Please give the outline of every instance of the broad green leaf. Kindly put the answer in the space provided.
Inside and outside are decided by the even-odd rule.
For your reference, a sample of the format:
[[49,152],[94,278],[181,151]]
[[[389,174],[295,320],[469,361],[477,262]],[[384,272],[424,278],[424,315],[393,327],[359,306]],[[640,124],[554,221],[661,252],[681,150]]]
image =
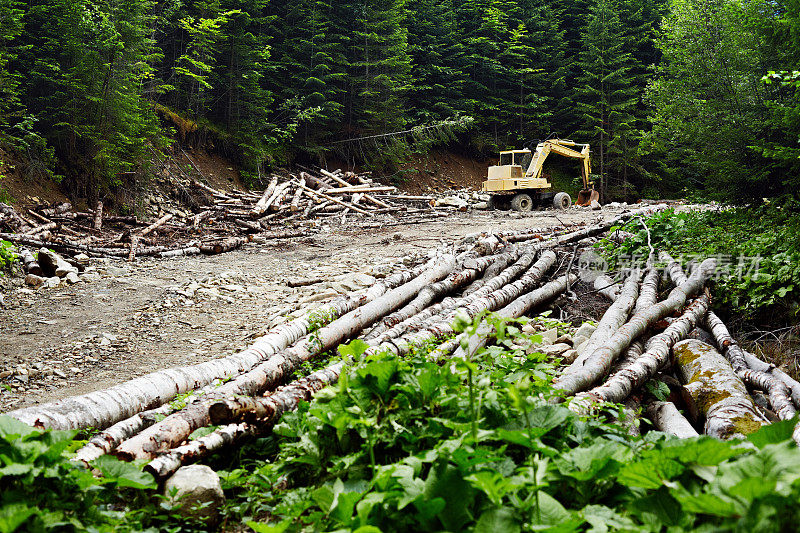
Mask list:
[[105,478],[110,481],[115,481],[119,487],[128,487],[140,489],[155,489],[157,485],[152,475],[141,470],[134,464],[121,461],[114,457],[108,455],[104,455],[93,461],[93,466],[99,469]]
[[538,491],[534,498],[531,522],[536,525],[556,525],[566,521],[570,518],[571,514],[566,510],[562,504],[549,494],[543,491]]
[[12,417],[5,415],[0,415],[0,436],[6,437],[11,436],[25,436],[32,433],[40,431]]
[[753,443],[757,448],[762,449],[767,445],[774,444],[790,440],[794,429],[798,422],[796,415],[789,420],[779,421],[763,426],[755,432],[748,435],[747,440]]
[[36,514],[37,510],[23,503],[15,503],[5,504],[5,503],[0,506],[0,533],[13,533],[32,516]]
[[648,489],[655,489],[661,486],[664,480],[670,480],[684,471],[684,466],[675,460],[657,457],[653,457],[625,465],[621,467],[617,475],[618,482],[624,485],[632,487],[638,487]]
[[292,522],[293,519],[289,518],[277,523],[270,523],[250,521],[246,522],[246,525],[252,529],[257,533],[282,533],[288,529]]
[[497,507],[486,510],[482,513],[477,522],[474,529],[474,533],[513,533],[521,530],[520,524],[514,513],[513,509],[506,507]]

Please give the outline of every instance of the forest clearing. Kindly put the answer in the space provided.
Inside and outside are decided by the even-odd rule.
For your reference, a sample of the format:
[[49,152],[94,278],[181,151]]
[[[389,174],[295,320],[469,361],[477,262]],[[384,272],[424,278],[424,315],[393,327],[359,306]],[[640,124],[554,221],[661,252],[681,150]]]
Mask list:
[[486,0],[287,1],[244,0],[2,0],[0,4],[0,532],[405,532],[795,531],[800,518],[800,73],[800,3],[794,0]]

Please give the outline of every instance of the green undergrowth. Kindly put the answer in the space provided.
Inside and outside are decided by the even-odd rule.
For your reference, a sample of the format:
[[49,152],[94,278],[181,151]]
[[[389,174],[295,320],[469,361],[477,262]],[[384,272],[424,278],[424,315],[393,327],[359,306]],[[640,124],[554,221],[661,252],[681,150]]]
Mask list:
[[356,340],[345,349],[359,360],[334,386],[328,387],[274,428],[274,437],[256,442],[240,466],[221,473],[228,496],[227,521],[230,527],[243,521],[256,531],[355,531],[362,533],[385,531],[704,531],[745,530],[787,531],[800,519],[800,452],[790,439],[792,422],[770,426],[752,436],[750,441],[721,442],[708,437],[680,440],[649,430],[644,437],[631,437],[623,427],[605,422],[619,414],[617,406],[610,406],[597,417],[581,417],[555,401],[559,396],[550,385],[555,367],[540,354],[525,355],[519,327],[499,322],[498,344],[463,359],[436,364],[419,352],[406,360],[383,354],[362,357],[364,345]]
[[[666,251],[686,263],[712,257],[718,259],[718,275],[711,284],[716,306],[727,316],[739,316],[752,325],[769,325],[770,330],[781,324],[793,324],[798,322],[800,310],[800,241],[796,238],[800,233],[800,218],[795,210],[766,206],[755,208],[741,208],[707,211],[676,212],[673,208],[644,219],[651,233],[652,245],[658,250]],[[625,269],[634,261],[642,262],[648,255],[647,233],[638,217],[618,229],[633,233],[634,237],[619,245],[607,239],[602,240],[596,245],[609,261],[611,270]]]
[[[792,531],[800,518],[800,451],[790,439],[793,421],[768,426],[743,441],[722,442],[706,437],[678,441],[643,425],[643,437],[631,437],[627,429],[609,422],[620,416],[619,406],[609,405],[593,417],[578,416],[560,403],[550,384],[558,363],[525,349],[533,337],[523,334],[519,325],[488,316],[496,329],[497,342],[464,358],[433,362],[426,357],[431,346],[421,346],[405,359],[384,353],[364,356],[365,344],[358,340],[339,348],[339,355],[354,360],[339,380],[284,417],[271,434],[207,459],[222,477],[227,499],[221,528],[239,532],[245,524],[257,532],[340,531],[376,532],[381,531],[593,531]],[[152,477],[141,472],[141,464],[125,464],[107,456],[96,461],[94,471],[68,461],[80,444],[74,432],[38,431],[6,417],[0,419],[0,531],[201,531],[208,526],[181,518],[174,507],[158,495]],[[474,334],[480,319],[458,326]]]

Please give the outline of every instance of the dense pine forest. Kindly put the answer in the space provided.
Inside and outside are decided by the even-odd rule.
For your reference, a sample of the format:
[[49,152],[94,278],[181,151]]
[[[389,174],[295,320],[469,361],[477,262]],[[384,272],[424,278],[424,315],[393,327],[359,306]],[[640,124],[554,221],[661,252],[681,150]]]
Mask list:
[[185,144],[203,144],[236,161],[252,184],[274,166],[332,158],[390,171],[412,152],[442,143],[471,157],[495,157],[498,149],[525,146],[553,134],[592,143],[594,171],[609,196],[678,195],[696,191],[741,201],[793,192],[797,182],[800,111],[797,89],[799,6],[795,0],[762,1],[700,0],[596,0],[534,2],[527,0],[482,0],[463,4],[446,0],[402,0],[333,3],[327,0],[230,0],[176,1],[54,0],[23,2],[5,0],[0,8],[0,126],[3,144],[30,180],[60,180],[64,189],[79,197],[96,198],[124,182],[132,171],[141,171],[153,150],[179,139]]

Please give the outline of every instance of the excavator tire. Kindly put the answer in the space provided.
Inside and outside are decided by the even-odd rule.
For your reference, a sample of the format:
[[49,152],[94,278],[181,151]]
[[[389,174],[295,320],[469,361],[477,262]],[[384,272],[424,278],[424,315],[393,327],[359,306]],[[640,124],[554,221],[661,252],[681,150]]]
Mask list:
[[517,193],[513,198],[511,202],[511,206],[513,210],[520,212],[530,212],[533,208],[533,201],[530,195],[523,193]]
[[564,192],[560,192],[555,195],[553,199],[553,204],[556,209],[566,209],[570,207],[572,203],[569,194]]

